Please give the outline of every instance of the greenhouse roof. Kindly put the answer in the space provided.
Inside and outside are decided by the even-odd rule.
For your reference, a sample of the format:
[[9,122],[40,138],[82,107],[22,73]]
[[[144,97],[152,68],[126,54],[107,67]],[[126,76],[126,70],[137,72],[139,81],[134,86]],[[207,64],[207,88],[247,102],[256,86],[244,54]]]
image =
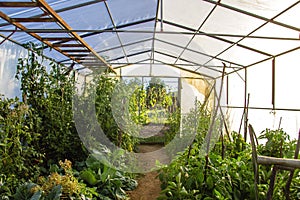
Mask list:
[[277,57],[300,49],[300,1],[294,0],[204,0],[104,0],[42,0],[28,1],[0,1],[0,34],[4,40],[10,40],[20,44],[29,42],[46,44],[45,55],[67,65],[76,64],[76,69],[110,68],[114,70],[137,64],[141,66],[146,65],[167,65],[172,67],[212,78],[219,78],[225,65],[226,75],[266,61],[272,60]]

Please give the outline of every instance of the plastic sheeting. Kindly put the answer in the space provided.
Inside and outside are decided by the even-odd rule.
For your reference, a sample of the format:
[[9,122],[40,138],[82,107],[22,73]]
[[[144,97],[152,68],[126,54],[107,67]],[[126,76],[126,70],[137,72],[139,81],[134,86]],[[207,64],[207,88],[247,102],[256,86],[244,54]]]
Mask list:
[[[166,76],[175,76],[168,68],[186,73],[194,73],[210,80],[214,79],[220,84],[223,68],[225,64],[224,90],[221,107],[228,108],[229,115],[228,119],[234,130],[240,129],[244,109],[248,94],[250,94],[248,120],[259,133],[264,127],[277,128],[281,119],[280,125],[292,135],[296,135],[300,124],[299,112],[300,108],[297,82],[299,71],[300,40],[299,36],[300,28],[300,0],[224,0],[220,1],[214,0],[185,0],[115,0],[99,1],[87,0],[83,1],[75,0],[45,0],[71,28],[114,68],[122,74],[131,73],[137,76],[147,76],[151,75]],[[1,85],[6,85],[11,81],[16,55],[22,55],[20,48],[12,47],[10,43],[5,43],[0,46],[1,59],[0,64]],[[22,23],[28,30],[43,30],[47,32],[37,32],[40,37],[58,37],[69,36],[58,23],[51,22],[43,23]],[[12,18],[22,18],[40,16],[44,12],[39,8],[8,8],[0,7],[1,12]],[[39,41],[23,31],[18,30],[9,38],[18,43],[35,42]],[[73,62],[70,58],[46,47],[45,55],[67,65]],[[0,34],[6,38],[16,27],[7,23],[4,19],[0,19]],[[84,66],[76,65],[76,69],[89,68],[98,66]],[[272,70],[272,61],[275,57],[275,74]],[[88,69],[78,71],[88,73]],[[75,40],[64,43],[75,43]],[[15,81],[9,83],[16,85]]]
[[27,55],[27,50],[21,47],[10,42],[6,42],[0,46],[0,78],[0,94],[5,96],[7,98],[12,98],[17,97],[21,98],[20,85],[19,81],[15,78],[16,72],[16,67],[18,62],[18,58],[20,58]]

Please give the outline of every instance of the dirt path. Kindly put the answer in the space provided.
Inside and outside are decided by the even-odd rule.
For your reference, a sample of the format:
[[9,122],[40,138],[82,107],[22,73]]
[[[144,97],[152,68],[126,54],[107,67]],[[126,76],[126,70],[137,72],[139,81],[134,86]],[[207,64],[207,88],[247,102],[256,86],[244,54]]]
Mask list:
[[131,200],[155,200],[160,194],[161,189],[160,188],[160,182],[158,178],[157,177],[158,173],[155,171],[153,171],[141,176],[138,180],[138,186],[135,190],[131,191],[128,192],[130,199]]
[[[141,175],[138,179],[138,186],[135,190],[131,191],[128,192],[130,199],[131,200],[155,200],[160,195],[161,189],[160,187],[161,183],[158,177],[157,178],[158,172],[154,171]],[[162,148],[162,145],[140,145],[139,148],[140,153],[144,153],[153,152]],[[150,159],[149,162],[153,162],[152,159],[154,158],[147,158]],[[147,160],[144,161],[147,162]]]

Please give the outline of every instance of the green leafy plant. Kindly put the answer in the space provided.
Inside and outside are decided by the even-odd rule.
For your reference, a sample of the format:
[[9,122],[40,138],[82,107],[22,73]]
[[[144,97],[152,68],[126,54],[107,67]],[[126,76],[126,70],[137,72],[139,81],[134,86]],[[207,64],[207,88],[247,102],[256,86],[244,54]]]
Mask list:
[[[267,156],[282,158],[293,158],[295,153],[296,144],[296,140],[291,140],[289,136],[286,132],[281,129],[274,130],[266,129],[262,133],[258,138],[260,143],[257,148],[258,154],[262,155]],[[282,199],[283,194],[285,194],[285,190],[286,183],[289,177],[290,173],[289,171],[282,170],[278,170],[277,173],[273,193],[273,199]],[[268,187],[270,180],[272,168],[274,166],[261,165],[259,166],[260,178],[260,185],[265,186],[264,190],[260,190],[261,193],[266,193],[269,187]],[[299,186],[300,184],[299,177],[300,173],[298,168],[294,173],[290,188],[290,199],[298,199],[300,196],[300,190]]]
[[166,108],[172,104],[172,100],[170,96],[168,95],[167,94],[166,86],[162,79],[156,77],[152,77],[146,89],[146,104],[149,109],[152,109],[159,105],[160,105],[164,108]]
[[[117,123],[113,115],[111,104],[112,96],[116,87],[119,82],[118,78],[108,77],[105,74],[95,78],[95,82],[93,86],[91,83],[91,89],[95,89],[92,87],[96,87],[96,97],[95,102],[97,118],[100,125],[103,131],[110,141],[116,145],[125,149],[132,152],[138,142],[138,140],[134,136],[138,136],[138,130],[134,128],[132,123],[127,124],[126,123],[127,127],[125,132]],[[124,113],[121,106],[114,108],[120,113]],[[118,87],[120,91],[117,92],[121,94],[128,91],[122,91],[122,87]],[[116,104],[112,106],[117,106]]]
[[[238,200],[241,199],[253,199],[253,193],[251,190],[253,183],[254,185],[251,167],[251,153],[249,150],[245,152],[237,159],[228,157],[222,160],[222,156],[217,152],[211,152],[208,158],[208,163],[204,156],[199,154],[200,153],[195,144],[190,152],[189,158],[188,162],[186,159],[188,152],[188,150],[180,156],[168,167],[162,170],[160,174],[160,178],[162,182],[162,199],[173,199],[175,194],[176,199],[234,199]],[[179,185],[182,190],[187,192],[177,192],[180,191]],[[177,184],[180,180],[181,184]],[[181,173],[180,179],[178,177]]]
[[28,56],[25,58],[20,58],[17,67],[17,72],[16,76],[21,82],[21,87],[23,102],[30,107],[32,114],[30,117],[31,123],[24,123],[34,132],[41,134],[38,141],[35,145],[35,148],[41,153],[45,154],[45,158],[47,161],[55,163],[66,158],[74,161],[78,158],[84,160],[86,156],[86,152],[76,131],[73,119],[72,104],[72,97],[74,93],[74,75],[68,73],[69,69],[43,57],[42,50],[37,49],[36,45],[30,43],[26,45],[35,51],[28,51]]
[[134,87],[135,89],[133,93],[130,98],[129,109],[130,118],[134,123],[142,125],[147,124],[149,120],[149,118],[147,114],[146,95],[146,91],[144,89],[143,85],[139,81],[135,79],[136,80],[132,80],[124,84],[129,85],[126,87]]
[[[239,133],[232,132],[229,138],[224,138],[218,142],[208,156],[205,157],[200,150],[201,138],[199,134],[192,146],[174,160],[171,165],[162,169],[159,176],[162,183],[162,194],[160,199],[233,199],[237,200],[242,199],[254,199],[254,177],[251,156],[252,149],[248,143],[247,144]],[[295,145],[295,141],[290,141],[288,134],[281,130],[268,130],[258,138],[265,141],[265,144],[260,144],[259,147],[260,154],[264,153],[269,156],[279,156],[288,157],[294,154]],[[260,182],[258,186],[259,192],[259,199],[265,199],[268,191],[271,172],[270,166],[259,165],[259,178]],[[289,176],[289,171],[279,170],[276,177],[276,181],[273,193],[273,199],[280,200],[284,193],[287,180]],[[298,199],[300,195],[299,180],[299,170],[295,170],[290,189],[290,199]],[[222,147],[226,149],[225,154],[222,156]]]
[[80,172],[80,177],[87,185],[92,187],[96,187],[99,194],[101,198],[110,199],[127,199],[126,191],[135,189],[137,186],[137,182],[133,179],[127,174],[123,172],[118,171],[103,164],[92,156],[88,156],[90,157],[86,160],[86,168]]
[[14,199],[19,200],[48,200],[71,199],[83,199],[97,197],[98,195],[93,188],[86,187],[85,183],[80,183],[74,175],[72,168],[72,163],[68,160],[63,161],[65,162],[59,161],[60,168],[59,169],[64,172],[60,173],[56,172],[52,172],[47,178],[42,176],[38,178],[38,184],[32,183],[33,182],[28,182],[18,187],[16,192],[14,195]]
[[37,144],[40,138],[40,134],[32,129],[33,122],[32,119],[33,114],[31,108],[17,99],[0,99],[0,170],[0,176],[1,182],[0,195],[7,195],[8,197],[15,192],[15,189],[19,184],[23,183],[27,180],[33,180],[38,176],[40,167],[43,162],[44,155],[38,151],[35,145]]
[[173,140],[177,132],[178,133],[180,131],[180,127],[181,113],[180,109],[178,109],[173,112],[169,113],[168,117],[167,124],[169,128],[165,133],[165,145],[166,145],[171,141]]
[[296,141],[295,140],[291,141],[289,136],[286,132],[281,129],[274,130],[266,129],[266,130],[262,132],[258,138],[261,141],[265,141],[265,144],[262,144],[258,145],[257,149],[259,154],[267,156],[282,158],[284,157],[287,158],[292,158],[294,155]]

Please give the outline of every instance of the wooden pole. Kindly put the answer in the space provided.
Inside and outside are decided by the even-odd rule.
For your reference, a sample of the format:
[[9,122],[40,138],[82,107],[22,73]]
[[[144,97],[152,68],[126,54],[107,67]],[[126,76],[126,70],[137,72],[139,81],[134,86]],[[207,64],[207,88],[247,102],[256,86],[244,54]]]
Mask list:
[[[294,171],[296,170],[292,169],[290,172],[290,174],[287,182],[285,188],[285,194],[286,200],[290,200],[289,193],[290,195],[289,189],[290,191],[290,186],[294,175]],[[298,159],[299,152],[300,146],[300,128],[298,134],[298,139],[295,152],[294,157],[294,159]]]
[[269,165],[279,165],[284,167],[295,168],[299,168],[300,170],[300,160],[296,159],[280,158],[265,156],[257,156],[257,160],[258,164]]
[[267,194],[267,200],[272,200],[272,199],[274,188],[276,177],[277,172],[278,168],[278,166],[274,165],[272,169],[271,177],[270,178],[270,182]]
[[250,138],[252,149],[252,158],[254,173],[254,186],[255,196],[255,200],[258,200],[258,188],[259,176],[259,172],[257,159],[256,144],[254,140],[255,134],[254,130],[251,124],[248,125]]

